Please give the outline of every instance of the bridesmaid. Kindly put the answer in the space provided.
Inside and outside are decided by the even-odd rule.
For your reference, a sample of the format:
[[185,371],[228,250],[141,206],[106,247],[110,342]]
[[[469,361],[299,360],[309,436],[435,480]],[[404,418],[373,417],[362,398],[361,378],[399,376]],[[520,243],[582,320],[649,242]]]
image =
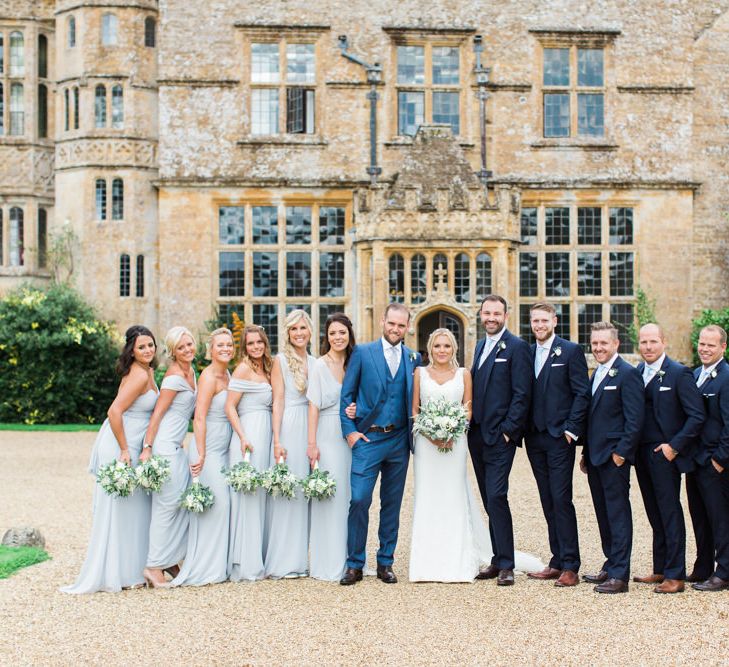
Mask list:
[[[125,498],[113,498],[95,484],[92,507],[93,515],[92,530],[86,558],[75,584],[61,589],[65,593],[92,593],[98,591],[118,592],[123,588],[137,587],[144,584],[143,570],[147,556],[151,499],[139,488]],[[88,471],[95,476],[100,467],[116,459],[135,466],[141,451],[143,440],[158,394],[153,372],[155,364],[156,342],[150,330],[143,326],[134,325],[125,332],[125,343],[117,363],[117,371],[122,378],[117,396],[108,410],[108,418],[102,426],[94,443]]]
[[164,341],[166,355],[171,361],[161,384],[160,394],[148,427],[140,460],[144,461],[154,455],[166,458],[170,461],[171,476],[158,493],[152,494],[152,513],[149,531],[149,549],[146,568],[143,573],[148,585],[155,587],[167,587],[163,571],[167,571],[173,577],[179,573],[178,563],[185,557],[189,519],[188,513],[179,506],[180,497],[191,481],[186,454],[182,446],[194,408],[197,390],[196,377],[192,365],[196,350],[196,340],[186,327],[177,326],[169,330]]
[[214,505],[201,514],[190,514],[186,556],[178,576],[171,582],[171,586],[186,585],[203,585],[227,580],[227,562],[230,510],[229,490],[221,470],[227,463],[227,457],[232,431],[224,410],[230,376],[228,365],[234,355],[234,345],[231,331],[225,327],[212,331],[207,345],[208,351],[206,356],[212,363],[200,374],[193,424],[194,437],[189,447],[190,470],[193,478],[199,477],[200,483],[210,488],[214,495]]
[[[306,452],[308,403],[306,397],[308,367],[316,360],[306,352],[314,329],[306,311],[295,309],[285,319],[285,339],[282,352],[274,359],[272,374],[273,404],[272,426],[273,434],[273,464],[283,457],[292,473],[301,478],[305,477],[310,470]],[[290,578],[306,576],[308,555],[308,502],[298,490],[295,499],[269,498],[267,521],[268,536],[264,562],[265,576],[272,578]]]
[[[239,363],[229,384],[225,411],[234,431],[229,449],[229,463],[231,467],[242,461],[246,451],[250,452],[250,462],[259,471],[266,470],[270,465],[272,389],[270,385],[272,365],[269,340],[263,328],[252,324],[243,330]],[[266,494],[262,488],[250,495],[235,492],[231,489],[231,513],[228,561],[228,577],[233,581],[262,579],[264,575],[264,546],[263,539],[265,522]]]
[[308,444],[307,453],[312,469],[318,460],[321,469],[329,471],[338,484],[334,497],[320,501],[312,501],[310,515],[310,576],[327,581],[339,581],[344,572],[347,554],[347,523],[351,493],[350,488],[351,451],[342,433],[339,415],[340,394],[345,371],[355,343],[353,328],[350,319],[342,313],[334,313],[327,319],[322,347],[323,356],[316,360],[310,370],[307,397],[309,401],[308,414]]

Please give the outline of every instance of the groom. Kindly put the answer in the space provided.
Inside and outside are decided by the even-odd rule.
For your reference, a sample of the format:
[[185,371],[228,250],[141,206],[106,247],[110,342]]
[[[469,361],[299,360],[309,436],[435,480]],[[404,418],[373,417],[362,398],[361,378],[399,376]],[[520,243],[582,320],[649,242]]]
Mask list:
[[[410,313],[402,304],[392,303],[387,306],[381,321],[382,337],[373,343],[356,345],[349,360],[341,392],[340,415],[342,430],[352,451],[351,484],[351,500],[348,519],[348,557],[341,585],[352,585],[361,580],[366,557],[369,510],[377,477],[381,473],[380,494],[381,505],[379,533],[380,547],[377,553],[377,577],[385,583],[397,583],[397,578],[392,569],[393,557],[398,535],[400,510],[412,442],[409,416],[411,411],[414,368],[420,364],[420,355],[411,351],[402,344],[410,319]],[[356,403],[357,418],[350,419],[344,410],[352,403]]]

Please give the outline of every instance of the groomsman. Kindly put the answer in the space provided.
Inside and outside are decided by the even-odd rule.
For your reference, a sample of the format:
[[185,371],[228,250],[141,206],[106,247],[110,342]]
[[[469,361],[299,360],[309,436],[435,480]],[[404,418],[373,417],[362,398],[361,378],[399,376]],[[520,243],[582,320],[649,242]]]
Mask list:
[[658,593],[676,593],[684,591],[686,534],[683,510],[680,499],[681,474],[693,470],[696,441],[705,418],[703,403],[692,373],[688,368],[668,357],[665,352],[666,342],[663,330],[655,323],[643,325],[639,333],[639,351],[643,359],[637,369],[642,375],[645,388],[645,410],[642,436],[635,463],[636,473],[647,515],[653,531],[653,572],[650,576],[632,578],[634,582],[658,584],[654,591]]
[[587,474],[600,534],[602,546],[606,561],[598,574],[582,576],[585,581],[597,584],[594,590],[601,593],[616,593],[627,592],[632,548],[632,515],[629,497],[630,477],[630,464],[634,459],[641,433],[644,416],[644,389],[640,373],[618,355],[619,339],[617,330],[610,322],[596,322],[592,327],[590,344],[593,355],[599,365],[592,378],[592,396],[588,412],[585,447],[579,467]]
[[576,514],[572,499],[573,491],[572,483],[575,459],[575,444],[583,435],[590,394],[586,359],[581,347],[555,335],[557,320],[555,308],[550,303],[537,303],[530,308],[530,323],[537,342],[531,348],[533,369],[532,378],[532,400],[526,438],[526,450],[538,488],[541,503],[547,524],[550,548],[552,556],[548,566],[543,571],[526,575],[532,579],[553,580],[558,588],[577,585],[580,560]]
[[719,326],[709,325],[701,329],[697,350],[702,366],[693,371],[697,385],[703,396],[707,414],[699,439],[699,444],[694,457],[696,464],[696,471],[687,475],[687,491],[690,513],[695,533],[698,553],[694,569],[689,579],[697,591],[715,591],[729,589],[729,366],[723,358],[727,345],[727,332]]
[[489,527],[494,555],[491,564],[477,575],[478,579],[498,578],[496,583],[501,586],[514,585],[514,543],[512,519],[508,501],[508,481],[514,458],[516,446],[520,446],[528,414],[531,389],[530,375],[531,371],[530,353],[528,344],[507,330],[507,304],[503,296],[487,295],[481,303],[480,317],[487,334],[476,346],[472,371],[473,383],[473,401],[472,420],[468,435],[469,448],[481,496],[489,518]]

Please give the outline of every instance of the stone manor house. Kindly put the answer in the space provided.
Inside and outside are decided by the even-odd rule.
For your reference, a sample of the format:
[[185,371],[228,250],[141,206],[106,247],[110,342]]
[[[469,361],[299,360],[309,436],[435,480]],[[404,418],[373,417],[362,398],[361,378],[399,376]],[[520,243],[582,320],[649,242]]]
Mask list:
[[657,301],[657,316],[669,333],[673,356],[688,360],[690,321],[702,308],[726,306],[729,227],[729,0],[609,0],[600,3],[485,0],[366,0],[158,1],[8,0],[0,1],[0,292],[29,279],[40,282],[49,278],[49,249],[55,232],[74,231],[74,283],[121,328],[143,322],[159,334],[178,323],[200,332],[216,310],[264,325],[277,347],[286,311],[299,306],[310,312],[317,330],[335,309],[350,313],[362,341],[375,336],[380,315],[389,299],[406,303],[414,315],[407,342],[423,350],[427,333],[440,324],[455,331],[468,362],[478,333],[479,298],[493,290],[509,298],[511,329],[529,338],[528,305],[542,298],[554,303],[560,314],[559,333],[587,345],[591,322],[609,318],[624,328],[633,321],[638,287]]

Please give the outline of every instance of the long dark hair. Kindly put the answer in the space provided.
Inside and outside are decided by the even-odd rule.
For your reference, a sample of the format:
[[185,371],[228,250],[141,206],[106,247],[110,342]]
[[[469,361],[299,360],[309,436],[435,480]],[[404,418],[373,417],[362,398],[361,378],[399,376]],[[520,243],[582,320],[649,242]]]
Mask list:
[[242,332],[239,350],[239,358],[241,362],[245,362],[251,369],[255,370],[252,361],[248,355],[246,346],[247,342],[247,334],[254,333],[259,335],[265,347],[262,359],[262,370],[270,382],[273,363],[271,353],[270,343],[264,328],[261,326],[253,324],[245,327]]
[[321,346],[321,351],[322,355],[327,354],[331,348],[328,339],[328,331],[331,325],[335,323],[341,324],[347,328],[349,336],[349,341],[345,352],[344,369],[346,370],[347,366],[353,350],[356,344],[353,328],[351,321],[344,313],[336,312],[329,316],[325,323],[324,334]]
[[[157,345],[156,340],[152,332],[144,326],[140,325],[133,325],[126,330],[125,335],[125,343],[116,364],[116,372],[122,377],[127,376],[134,361],[134,349],[138,336],[147,336],[151,337],[156,349]],[[157,364],[156,355],[150,364],[152,368],[156,368]]]

